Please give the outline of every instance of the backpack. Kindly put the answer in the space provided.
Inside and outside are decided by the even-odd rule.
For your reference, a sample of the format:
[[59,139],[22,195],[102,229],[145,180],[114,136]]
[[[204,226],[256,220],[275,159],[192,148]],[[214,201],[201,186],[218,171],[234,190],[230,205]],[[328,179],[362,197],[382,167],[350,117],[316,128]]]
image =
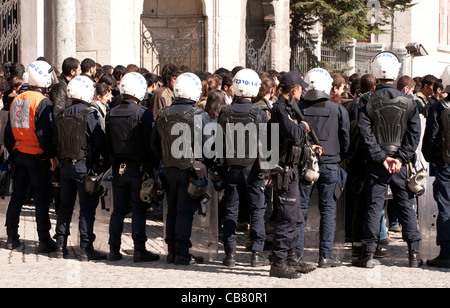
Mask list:
[[77,113],[73,114],[60,113],[55,120],[57,135],[58,150],[59,158],[65,160],[79,161],[86,157],[87,145],[86,131],[87,127],[87,121],[86,119],[89,114],[97,111],[90,107],[84,109]]
[[[239,149],[237,142],[238,138],[243,136],[236,136],[236,132],[227,130],[227,124],[235,124],[242,123],[245,128],[248,124],[255,123],[257,131],[256,132],[259,136],[259,126],[262,122],[261,112],[264,111],[264,107],[260,106],[255,106],[247,112],[238,112],[233,110],[232,105],[228,105],[222,108],[221,114],[219,121],[224,133],[224,140],[226,144],[225,149],[225,155],[227,166],[239,166],[250,167],[256,162],[257,157],[250,156],[250,149],[256,145],[258,141],[257,136],[250,136],[250,132],[246,132],[244,137],[246,141],[244,145],[245,149]],[[231,138],[234,138],[234,144],[229,146],[228,141],[231,141]],[[256,137],[256,143],[252,143],[250,139],[254,140]],[[246,157],[238,157],[240,154],[244,154]],[[232,149],[226,148],[232,145]],[[229,155],[232,151],[233,153],[232,157]],[[242,150],[245,150],[245,153],[241,153]]]
[[[156,127],[161,137],[162,153],[162,159],[164,167],[175,167],[184,170],[191,168],[194,161],[194,143],[195,139],[194,135],[195,127],[195,116],[200,115],[205,111],[198,107],[193,107],[180,114],[174,114],[170,113],[171,109],[170,107],[166,107],[160,111],[156,125]],[[191,135],[191,143],[187,145],[188,136],[184,135],[182,137],[178,136],[172,135],[172,128],[177,124],[181,124],[189,126]],[[177,154],[181,154],[182,157],[173,157],[172,148],[175,142],[182,139],[186,142],[182,145],[186,145],[191,149],[179,148]],[[190,154],[190,157],[185,155]]]

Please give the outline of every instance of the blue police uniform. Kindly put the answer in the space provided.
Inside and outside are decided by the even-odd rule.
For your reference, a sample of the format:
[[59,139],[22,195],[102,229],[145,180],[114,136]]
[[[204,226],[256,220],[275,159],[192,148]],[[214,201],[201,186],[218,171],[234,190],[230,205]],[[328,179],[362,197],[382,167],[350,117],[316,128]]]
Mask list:
[[[227,163],[228,170],[225,176],[224,206],[223,229],[223,240],[225,253],[228,255],[228,259],[224,260],[224,264],[228,266],[234,266],[235,262],[233,257],[228,254],[236,254],[236,228],[239,212],[239,204],[243,201],[244,206],[248,206],[250,217],[250,239],[252,243],[252,267],[268,265],[266,259],[262,254],[266,237],[264,216],[266,208],[264,192],[265,182],[265,175],[268,170],[260,170],[259,159],[255,157],[256,159],[253,165],[249,166],[244,163],[240,164],[239,159],[234,160],[234,163]],[[249,114],[251,110],[259,110],[261,121],[259,124],[267,123],[268,119],[267,114],[262,108],[255,107],[249,99],[238,98],[231,105],[232,112]],[[219,115],[219,123],[227,121],[225,112]],[[245,142],[250,142],[250,137]],[[225,157],[226,160],[230,157]]]
[[[408,243],[410,266],[420,265],[421,261],[418,255],[418,251],[420,243],[420,235],[418,230],[417,219],[414,209],[415,195],[407,188],[406,179],[407,174],[406,165],[414,156],[420,140],[421,127],[418,109],[415,104],[409,116],[405,121],[405,133],[399,141],[401,143],[397,150],[385,150],[377,140],[375,133],[372,129],[372,121],[369,116],[366,105],[360,105],[358,125],[361,136],[361,141],[368,156],[367,173],[367,210],[363,224],[362,245],[362,253],[358,259],[353,262],[354,266],[370,267],[370,261],[375,251],[380,232],[380,221],[385,202],[385,195],[390,184],[396,205],[399,211],[399,216],[402,226],[403,240]],[[385,99],[393,99],[404,96],[393,84],[384,83],[377,85],[374,95]],[[402,162],[402,167],[399,173],[393,174],[389,173],[383,165],[387,157],[392,157],[398,159]]]
[[[20,213],[26,197],[29,184],[31,185],[35,202],[37,230],[40,243],[38,250],[40,252],[48,252],[56,250],[56,246],[49,233],[51,226],[49,215],[49,209],[51,192],[50,173],[50,165],[49,158],[55,158],[57,154],[56,148],[53,142],[54,133],[53,116],[53,103],[47,98],[42,95],[41,91],[34,89],[30,89],[17,97],[16,100],[25,100],[23,104],[26,109],[26,103],[31,101],[33,105],[34,98],[38,97],[37,103],[34,111],[31,106],[28,113],[24,111],[16,114],[19,118],[24,116],[35,115],[33,119],[21,119],[16,123],[15,115],[11,114],[5,130],[5,146],[10,154],[13,161],[14,169],[13,180],[13,190],[6,217],[6,223],[8,239],[13,239],[11,249],[20,246],[18,231]],[[29,151],[21,151],[16,136],[13,132],[14,129],[26,129],[28,138],[33,144]],[[14,101],[11,108],[15,108],[16,101]],[[28,125],[24,125],[25,121],[28,121]],[[21,111],[22,106],[17,106]],[[28,97],[33,97],[30,101]],[[21,139],[26,135],[22,135]]]
[[304,220],[301,213],[299,183],[299,174],[298,165],[286,165],[282,160],[286,153],[284,149],[284,144],[291,146],[298,143],[302,143],[307,134],[307,129],[304,123],[298,124],[297,117],[295,113],[288,104],[288,100],[280,94],[278,102],[273,105],[271,123],[279,125],[280,133],[280,164],[282,168],[289,167],[289,183],[287,189],[280,189],[280,183],[276,175],[272,174],[274,185],[274,199],[277,203],[278,209],[274,234],[273,241],[272,257],[274,261],[281,261],[286,260],[290,251],[295,251],[299,237],[298,227]]
[[448,104],[448,100],[434,102],[429,108],[423,141],[422,152],[426,160],[436,166],[436,172],[435,181],[433,185],[433,194],[438,206],[439,213],[437,219],[437,245],[440,246],[440,253],[438,257],[433,260],[428,260],[426,265],[450,268],[450,187],[449,183],[450,179],[450,165],[443,160],[443,151],[446,152],[449,147],[444,140],[443,136],[445,119],[442,115]]
[[[319,197],[319,209],[321,217],[320,224],[319,263],[319,267],[338,266],[338,262],[325,263],[325,260],[332,258],[335,229],[335,212],[337,199],[335,195],[336,187],[341,177],[341,172],[345,172],[338,165],[349,150],[350,144],[350,122],[348,112],[343,105],[324,98],[312,101],[300,100],[299,106],[307,121],[315,132],[320,142],[323,149],[323,154],[319,159],[320,177],[317,183],[308,187],[300,183],[301,201],[302,215],[306,218],[312,192],[315,185],[317,186]],[[297,250],[301,257],[303,256],[304,242],[304,231],[306,222],[302,222],[299,229],[300,235]]]
[[[182,265],[186,265],[197,262],[202,262],[201,257],[195,258],[188,252],[192,245],[190,239],[192,231],[192,225],[195,212],[200,208],[200,200],[194,200],[188,193],[188,187],[190,180],[193,177],[191,168],[181,168],[164,162],[171,161],[171,157],[164,157],[164,155],[172,155],[169,148],[168,152],[163,149],[165,142],[165,135],[159,125],[165,120],[160,112],[157,118],[151,141],[153,151],[158,158],[163,161],[162,171],[160,175],[161,181],[166,194],[167,206],[166,231],[166,236],[165,240],[168,246],[168,255],[167,262]],[[194,110],[194,101],[182,98],[177,100],[166,110],[172,116],[181,118],[189,111]],[[197,115],[201,117],[201,123],[202,127],[209,123],[209,117],[206,112],[202,111]],[[201,139],[202,145],[209,138],[204,134]],[[204,160],[198,158],[199,162]]]
[[[91,195],[86,192],[85,187],[85,180],[89,170],[100,165],[100,155],[107,157],[105,142],[105,134],[101,126],[99,113],[93,112],[86,115],[86,137],[87,142],[86,147],[90,153],[86,151],[85,158],[77,161],[73,161],[69,159],[64,159],[60,162],[61,194],[65,197],[61,199],[56,226],[56,233],[54,237],[56,239],[57,245],[65,250],[67,243],[67,238],[70,232],[70,224],[78,192],[80,209],[79,225],[80,237],[80,247],[88,252],[92,252],[95,239],[94,228],[94,224],[96,211],[99,201],[99,195]],[[72,104],[64,110],[64,114],[76,114],[87,108],[86,104],[75,99]],[[95,259],[102,258],[106,258],[106,255],[96,255]],[[90,254],[90,259],[94,258],[93,254]],[[104,170],[94,170],[100,172]]]
[[109,260],[121,260],[120,247],[125,217],[131,208],[132,214],[132,237],[134,244],[134,255],[133,259],[135,262],[154,261],[158,260],[159,256],[148,252],[145,247],[147,239],[146,230],[146,218],[148,207],[140,198],[140,192],[143,181],[144,172],[151,175],[156,166],[157,162],[151,150],[151,135],[153,124],[153,115],[150,110],[138,104],[130,98],[125,97],[118,105],[112,108],[106,117],[106,131],[108,150],[112,158],[113,183],[113,212],[110,220],[109,239],[110,251]]

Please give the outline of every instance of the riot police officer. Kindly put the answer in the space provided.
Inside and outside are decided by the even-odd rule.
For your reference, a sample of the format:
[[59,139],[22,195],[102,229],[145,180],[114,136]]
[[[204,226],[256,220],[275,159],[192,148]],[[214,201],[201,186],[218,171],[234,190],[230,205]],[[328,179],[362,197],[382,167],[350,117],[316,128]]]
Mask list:
[[[247,200],[244,204],[248,204],[250,217],[250,239],[252,243],[251,267],[269,266],[269,262],[263,253],[266,236],[264,216],[266,207],[264,194],[265,178],[268,170],[262,170],[258,153],[250,150],[258,144],[250,140],[258,140],[258,126],[268,122],[267,115],[263,107],[254,106],[251,100],[258,95],[261,85],[261,81],[257,73],[249,69],[243,69],[236,74],[233,79],[233,88],[235,92],[236,98],[231,105],[223,107],[219,116],[219,122],[225,135],[226,147],[225,163],[227,168],[225,179],[224,203],[223,236],[224,249],[226,254],[223,264],[229,267],[234,267],[236,263],[236,227],[239,211],[240,201]],[[250,130],[249,134],[237,131],[240,123]],[[246,138],[239,148],[237,136]],[[227,142],[233,139],[236,143]],[[251,130],[252,126],[256,130]]]
[[199,132],[209,121],[209,116],[200,108],[195,107],[195,103],[201,98],[201,80],[193,73],[184,73],[177,77],[174,86],[175,101],[171,106],[163,108],[158,115],[152,137],[152,148],[157,157],[162,160],[162,172],[160,176],[166,195],[167,202],[166,241],[168,248],[167,264],[173,263],[177,265],[189,265],[203,262],[202,257],[195,257],[188,252],[192,245],[190,240],[194,215],[207,196],[207,169],[203,155],[194,151],[198,147],[203,148],[203,144],[207,139],[203,134],[199,137]]
[[81,255],[81,261],[106,259],[106,254],[94,250],[93,245],[95,238],[93,231],[96,211],[99,201],[99,191],[86,191],[85,186],[87,174],[98,174],[102,172],[101,161],[100,157],[107,157],[105,146],[105,134],[101,126],[100,117],[97,111],[88,107],[94,99],[95,89],[94,82],[87,76],[77,76],[70,81],[67,88],[68,96],[72,103],[61,114],[56,117],[56,131],[58,138],[58,152],[61,163],[60,167],[61,181],[61,192],[63,196],[58,214],[55,237],[57,244],[57,258],[63,258],[67,253],[67,238],[70,232],[70,224],[76,200],[77,192],[79,197],[80,212],[79,223]]
[[[335,216],[336,202],[338,198],[336,188],[344,171],[339,166],[343,156],[348,152],[350,144],[350,121],[346,108],[340,104],[330,100],[330,91],[332,87],[333,80],[327,70],[316,68],[308,72],[305,77],[305,82],[310,84],[304,97],[299,106],[307,121],[315,132],[323,149],[323,153],[319,160],[320,177],[316,184],[306,186],[302,180],[300,185],[302,212],[304,218],[307,213],[313,188],[317,186],[319,196],[319,209],[321,217],[320,221],[319,264],[320,268],[336,267],[341,265],[340,261],[332,258],[335,229]],[[300,224],[300,232],[298,252],[303,257],[304,241],[304,232],[306,221]]]
[[[296,253],[296,246],[298,242],[298,224],[303,221],[300,205],[299,178],[299,166],[306,137],[310,130],[309,124],[300,120],[292,105],[292,100],[300,101],[303,89],[309,86],[297,72],[292,71],[285,74],[280,81],[281,94],[272,109],[272,124],[279,125],[280,162],[276,173],[272,173],[274,192],[274,202],[277,202],[278,210],[273,240],[273,246],[271,258],[272,264],[270,271],[270,276],[275,277],[295,279],[300,277],[302,272],[309,272],[315,269],[299,260]],[[316,150],[321,148],[317,145],[312,149]]]
[[[436,172],[435,181],[433,187],[433,194],[438,206],[439,213],[437,219],[437,245],[440,246],[440,254],[435,258],[426,262],[427,265],[435,267],[450,268],[450,202],[449,198],[450,194],[450,186],[448,185],[450,178],[450,115],[450,99],[448,95],[447,97],[430,105],[428,112],[426,127],[423,139],[422,152],[426,160],[435,166]],[[445,93],[450,93],[450,66],[447,66],[442,75],[442,79]]]
[[106,130],[108,150],[112,157],[113,187],[113,211],[110,221],[110,236],[109,240],[110,250],[108,259],[112,261],[120,260],[123,256],[120,252],[121,238],[125,216],[131,205],[132,217],[132,236],[134,244],[134,251],[133,262],[158,261],[160,256],[146,250],[146,216],[148,208],[140,198],[140,192],[142,185],[144,173],[151,174],[155,168],[156,160],[151,150],[151,135],[153,123],[153,115],[151,111],[139,104],[144,98],[147,91],[147,83],[144,77],[137,73],[127,73],[120,82],[120,91],[124,99],[106,115]]
[[29,184],[31,185],[35,201],[37,229],[39,240],[38,251],[44,253],[56,251],[56,244],[51,238],[50,233],[51,225],[49,216],[50,194],[50,171],[54,171],[58,165],[57,152],[53,142],[54,131],[53,120],[53,104],[44,94],[53,83],[57,82],[56,75],[50,65],[43,61],[36,61],[29,65],[26,72],[29,89],[17,96],[11,105],[10,112],[10,117],[5,130],[5,146],[13,158],[15,169],[13,177],[13,191],[6,215],[7,238],[6,249],[13,249],[21,246],[18,231],[20,213],[26,197]]
[[383,52],[374,57],[372,64],[372,73],[379,83],[376,88],[371,99],[359,109],[358,127],[360,131],[362,144],[368,156],[367,171],[367,209],[363,225],[362,244],[362,254],[351,263],[355,266],[370,268],[374,267],[373,258],[380,232],[380,223],[381,213],[385,203],[385,195],[390,185],[397,208],[402,226],[403,239],[407,242],[409,253],[409,267],[420,267],[423,263],[419,255],[420,235],[418,229],[417,218],[414,210],[415,194],[408,189],[406,180],[407,174],[407,165],[414,156],[420,140],[421,127],[418,109],[413,100],[405,96],[395,88],[394,81],[398,76],[400,68],[400,63],[395,55],[389,52]]

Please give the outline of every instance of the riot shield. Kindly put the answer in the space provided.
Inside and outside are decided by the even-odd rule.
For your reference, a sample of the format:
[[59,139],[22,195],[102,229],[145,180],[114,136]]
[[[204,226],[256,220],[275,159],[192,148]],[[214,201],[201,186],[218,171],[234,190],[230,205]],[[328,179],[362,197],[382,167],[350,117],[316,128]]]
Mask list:
[[[217,259],[218,255],[218,212],[219,192],[216,191],[211,180],[209,180],[207,193],[211,196],[210,200],[204,205],[205,210],[205,215],[199,214],[198,212],[194,215],[191,238],[192,248],[190,249],[190,253],[195,256],[199,256],[203,257],[205,261],[213,261]],[[166,237],[167,198],[164,199],[163,222],[163,236]],[[167,244],[164,241],[164,251],[168,252]]]
[[[307,249],[318,249],[320,240],[320,221],[321,217],[318,204],[319,204],[318,189],[315,187],[312,193],[308,210],[307,215],[306,223],[304,231],[304,244],[306,261],[317,262],[317,254],[310,256],[306,253]],[[335,220],[335,235],[333,255],[336,259],[341,260],[344,258],[345,248],[345,190],[344,190],[336,203]]]
[[192,245],[190,252],[195,256],[201,256],[208,261],[213,261],[217,259],[218,255],[218,213],[219,193],[214,188],[212,181],[210,179],[208,186],[208,192],[212,198],[205,205],[206,210],[204,214],[196,213],[193,222],[191,239]]
[[[436,243],[437,232],[436,228],[438,212],[438,207],[433,195],[433,184],[435,180],[434,173],[434,169],[427,163],[426,163],[420,150],[422,147],[422,138],[418,148],[418,158],[426,169],[428,170],[428,175],[424,194],[417,198],[417,213],[421,238],[420,254],[423,259],[433,259],[439,255],[440,250]],[[421,119],[422,137],[426,126],[426,120],[422,115]]]
[[437,232],[436,228],[438,212],[438,207],[433,195],[433,185],[435,178],[434,176],[429,176],[427,180],[426,189],[424,194],[418,198],[418,216],[420,233],[422,239],[420,249],[420,254],[423,259],[433,259],[439,255],[440,250],[436,243]]
[[4,143],[4,134],[8,119],[9,115],[9,112],[4,110],[1,110],[0,113],[0,144],[3,145]]
[[10,198],[11,197],[7,197],[4,199],[0,199],[0,245],[2,245],[7,242],[6,241],[7,239],[6,228],[5,223],[6,225],[6,214]]

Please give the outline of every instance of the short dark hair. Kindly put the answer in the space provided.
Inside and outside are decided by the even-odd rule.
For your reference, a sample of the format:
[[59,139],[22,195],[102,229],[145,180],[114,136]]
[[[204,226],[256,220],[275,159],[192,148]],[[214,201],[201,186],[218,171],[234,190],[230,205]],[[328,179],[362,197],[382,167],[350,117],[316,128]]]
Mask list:
[[437,90],[440,89],[443,91],[444,89],[443,83],[442,79],[437,79],[434,83],[433,88],[433,92],[436,93],[437,93]]
[[169,63],[169,64],[164,65],[161,75],[162,79],[162,84],[163,82],[164,86],[167,86],[167,80],[169,80],[173,78],[174,77],[179,77],[177,76],[181,75],[181,68],[178,66],[174,64]]
[[403,76],[401,76],[397,81],[397,89],[400,91],[405,87],[407,86],[411,88],[412,89],[414,89],[415,85],[415,81],[409,76],[405,75]]
[[106,84],[101,83],[97,83],[96,86],[96,95],[100,95],[103,96],[110,92],[111,92],[110,87]]
[[432,86],[434,83],[438,78],[434,76],[429,74],[430,75],[425,75],[422,79],[421,84],[422,82],[422,87],[426,85]]
[[119,66],[116,66],[113,72],[113,76],[115,77],[116,81],[120,81],[123,76],[127,70],[125,66],[121,65],[117,65]]
[[112,74],[106,73],[108,74],[103,74],[99,80],[98,83],[105,84],[109,86],[116,86],[117,82],[115,78]]
[[159,80],[159,76],[156,75],[152,73],[146,73],[145,75],[144,73],[144,78],[146,79],[148,87],[149,87],[158,82]]
[[376,81],[375,77],[371,74],[366,74],[361,77],[361,83],[360,90],[362,94],[363,94],[372,90],[372,88],[376,85]]
[[89,71],[92,67],[96,67],[96,62],[93,60],[89,58],[85,58],[81,63],[81,69],[82,73],[85,73]]
[[62,66],[62,71],[63,75],[68,76],[70,76],[72,70],[77,70],[77,69],[80,64],[79,60],[71,57],[64,59]]

